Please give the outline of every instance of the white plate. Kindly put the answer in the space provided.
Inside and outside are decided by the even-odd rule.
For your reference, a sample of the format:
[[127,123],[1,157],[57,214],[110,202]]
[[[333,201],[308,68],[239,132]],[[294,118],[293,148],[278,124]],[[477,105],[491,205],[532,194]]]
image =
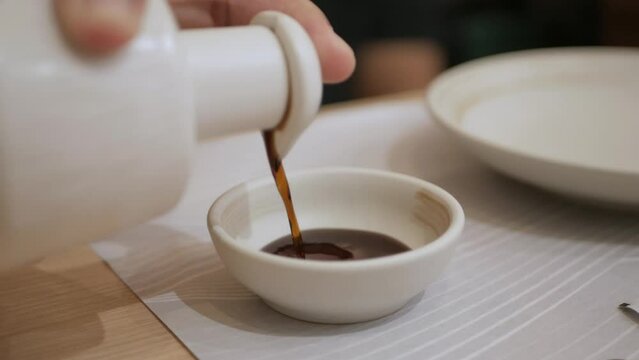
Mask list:
[[467,63],[448,70],[435,80],[428,90],[426,98],[435,119],[440,123],[473,154],[497,170],[521,180],[561,193],[593,200],[633,206],[639,205],[639,50],[601,47],[532,50],[489,57]]

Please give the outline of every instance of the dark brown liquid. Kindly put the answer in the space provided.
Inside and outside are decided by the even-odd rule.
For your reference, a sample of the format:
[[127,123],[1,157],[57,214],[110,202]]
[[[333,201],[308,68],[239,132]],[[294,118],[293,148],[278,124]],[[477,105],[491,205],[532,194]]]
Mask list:
[[285,206],[291,232],[292,246],[297,255],[297,257],[304,258],[303,239],[294,209],[288,182],[280,156],[275,148],[274,133],[272,130],[263,132],[263,136],[270,168],[276,184],[279,193]]
[[[302,246],[306,259],[319,260],[346,260],[369,259],[401,253],[410,250],[408,246],[389,236],[373,232],[343,229],[313,229],[302,231],[304,242]],[[265,246],[262,250],[271,253],[278,255],[297,258],[298,254],[291,241],[289,236],[284,236]]]
[[406,245],[388,236],[376,233],[364,231],[335,229],[318,229],[301,232],[295,212],[288,182],[281,159],[275,147],[273,131],[264,131],[263,136],[270,167],[279,193],[285,206],[292,236],[285,236],[274,241],[263,248],[264,251],[283,256],[319,260],[339,260],[362,259],[391,255],[409,250]]

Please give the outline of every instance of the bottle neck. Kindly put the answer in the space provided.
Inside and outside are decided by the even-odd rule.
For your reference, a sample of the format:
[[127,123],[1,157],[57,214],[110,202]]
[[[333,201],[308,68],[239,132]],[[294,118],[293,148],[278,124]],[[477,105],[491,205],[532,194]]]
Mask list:
[[303,27],[292,18],[284,14],[272,11],[264,11],[254,17],[249,26],[185,31],[178,35],[178,39],[187,55],[187,68],[192,82],[193,98],[200,139],[212,136],[247,130],[274,130],[274,145],[281,157],[286,155],[302,133],[314,119],[320,104],[322,95],[321,67],[314,45]]
[[262,26],[246,26],[240,27],[187,30],[179,31],[178,40],[186,56],[186,68],[192,84],[193,98],[197,124],[198,138],[203,139],[243,131],[274,128],[281,121],[286,112],[289,88],[286,58],[277,38],[271,30]]

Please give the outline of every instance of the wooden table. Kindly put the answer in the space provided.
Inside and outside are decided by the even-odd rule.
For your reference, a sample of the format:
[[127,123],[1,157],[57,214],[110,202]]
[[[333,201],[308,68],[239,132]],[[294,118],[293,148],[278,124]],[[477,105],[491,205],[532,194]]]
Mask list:
[[120,359],[128,358],[143,359],[193,359],[192,355],[162,324],[96,254],[88,247],[79,247],[47,258],[36,264],[3,275],[0,279],[0,359],[54,359],[97,358]]
[[[106,358],[193,359],[192,355],[98,256],[87,245],[53,255],[37,263],[0,276],[0,359],[41,359]],[[322,111],[342,110],[354,106],[360,106],[384,100],[422,96],[423,91],[417,91],[326,106]]]

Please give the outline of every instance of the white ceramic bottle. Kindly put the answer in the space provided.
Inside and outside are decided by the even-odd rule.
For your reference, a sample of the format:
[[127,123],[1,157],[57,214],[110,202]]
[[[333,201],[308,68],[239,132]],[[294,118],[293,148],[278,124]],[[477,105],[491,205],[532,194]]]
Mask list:
[[199,30],[178,31],[170,10],[163,1],[148,1],[141,31],[125,50],[105,59],[82,57],[70,49],[61,35],[50,2],[31,0],[0,0],[0,270],[33,260],[56,248],[101,237],[117,230],[143,222],[171,208],[179,199],[188,177],[191,152],[196,139],[239,131],[277,128],[275,144],[283,157],[316,114],[321,96],[321,78],[319,62],[312,43],[300,25],[285,15],[272,12],[260,13],[250,26]]

